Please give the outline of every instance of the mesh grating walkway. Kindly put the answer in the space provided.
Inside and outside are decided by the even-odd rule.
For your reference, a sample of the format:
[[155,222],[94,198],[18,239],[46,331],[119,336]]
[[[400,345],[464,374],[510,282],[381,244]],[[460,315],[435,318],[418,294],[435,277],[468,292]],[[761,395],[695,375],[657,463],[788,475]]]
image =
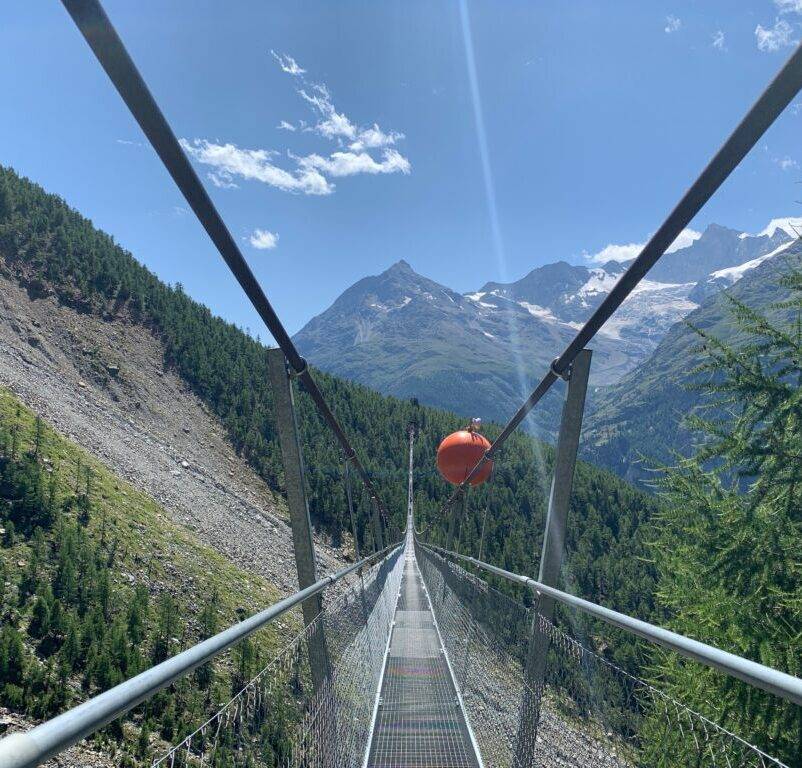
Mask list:
[[431,610],[412,548],[408,546],[398,604],[387,656],[368,764],[370,768],[478,768],[478,763],[465,718],[450,671],[443,653]]

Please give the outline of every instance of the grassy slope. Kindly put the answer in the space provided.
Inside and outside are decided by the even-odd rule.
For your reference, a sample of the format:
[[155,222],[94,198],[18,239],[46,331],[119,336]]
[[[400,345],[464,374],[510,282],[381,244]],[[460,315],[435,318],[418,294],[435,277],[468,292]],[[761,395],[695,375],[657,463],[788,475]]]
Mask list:
[[[90,537],[97,541],[104,535],[108,543],[118,542],[112,576],[115,599],[123,607],[132,595],[136,584],[146,584],[152,597],[167,590],[173,598],[180,616],[180,635],[171,649],[171,654],[200,640],[198,618],[210,595],[216,591],[219,595],[217,623],[221,629],[236,622],[243,611],[249,615],[281,598],[277,589],[260,577],[241,570],[214,551],[198,542],[192,533],[175,523],[154,500],[118,477],[99,461],[45,424],[42,454],[58,474],[61,495],[65,493],[64,483],[72,484],[78,467],[92,469],[92,514],[88,523]],[[20,450],[29,450],[35,433],[35,414],[24,406],[10,390],[0,387],[0,424],[20,424]],[[299,618],[289,613],[254,636],[255,649],[260,658],[272,658],[288,636],[299,628]],[[26,568],[31,552],[31,540],[20,539],[11,546],[0,545],[0,557],[4,562],[9,583],[16,583]],[[230,664],[225,653],[217,664],[219,691],[226,697]],[[114,740],[101,735],[96,742],[105,752],[116,753],[119,746]],[[72,686],[71,704],[77,703],[88,695],[76,684]],[[22,627],[28,622],[30,603],[19,608]],[[130,745],[136,737],[138,729],[129,724],[125,728]],[[150,610],[149,623],[155,621],[155,610]]]
[[[281,593],[263,579],[239,569],[213,550],[199,543],[192,533],[172,521],[168,514],[152,499],[112,473],[105,465],[45,424],[44,455],[67,476],[79,464],[83,467],[90,467],[93,473],[93,498],[95,511],[89,523],[90,531],[99,537],[105,512],[106,539],[119,541],[118,551],[121,570],[160,586],[176,584],[180,585],[174,595],[188,612],[207,594],[217,588],[221,596],[221,613],[228,618],[234,617],[236,608],[243,607],[250,613],[279,599]],[[28,440],[33,436],[35,415],[8,390],[0,386],[0,420],[7,421],[17,418],[18,411]],[[14,549],[0,549],[0,555],[15,561],[21,552],[15,551],[26,544],[18,544]],[[129,581],[121,577],[121,584]]]
[[[35,295],[55,294],[62,303],[82,311],[135,324],[153,333],[165,347],[165,364],[178,373],[224,425],[234,446],[279,493],[283,487],[283,473],[275,431],[264,346],[188,297],[179,286],[166,286],[102,232],[58,198],[0,166],[0,268]],[[577,468],[566,546],[566,567],[570,588],[585,597],[646,619],[652,616],[654,579],[651,564],[644,561],[644,526],[656,508],[654,501],[611,474],[582,463]],[[422,431],[416,446],[416,508],[420,525],[430,525],[436,542],[445,540],[446,522],[439,509],[451,490],[434,471],[435,450],[442,437],[464,424],[464,418],[410,401],[384,395],[322,373],[316,373],[320,387],[354,444],[387,507],[397,536],[404,523],[406,487],[406,424],[416,420]],[[488,504],[484,558],[514,571],[536,574],[546,509],[553,451],[525,434],[513,434],[498,459],[495,481],[472,491],[461,529],[461,551],[476,553]],[[331,533],[335,540],[350,525],[342,481],[343,455],[304,392],[297,399],[300,431],[306,463],[311,517],[316,526]],[[361,542],[370,548],[370,506],[357,482],[353,483]],[[632,651],[617,647],[614,661],[630,668],[623,656]],[[497,435],[500,427],[487,423],[488,437]]]

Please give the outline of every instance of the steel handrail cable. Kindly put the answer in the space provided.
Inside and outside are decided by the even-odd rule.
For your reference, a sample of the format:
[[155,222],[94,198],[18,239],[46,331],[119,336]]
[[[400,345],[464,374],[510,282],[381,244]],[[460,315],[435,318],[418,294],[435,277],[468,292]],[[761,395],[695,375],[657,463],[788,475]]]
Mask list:
[[0,740],[0,767],[5,768],[33,768],[94,732],[201,665],[214,658],[312,596],[321,592],[350,574],[382,559],[389,558],[404,544],[400,541],[321,579],[309,586],[203,641],[152,667],[106,691],[27,731],[12,734]]
[[559,602],[627,632],[669,649],[714,669],[718,670],[802,707],[802,679],[781,671],[722,650],[718,648],[605,607],[537,581],[524,575],[514,573],[466,555],[419,541],[420,546],[427,550],[453,562],[463,562],[507,580],[532,589],[538,596],[546,595]]
[[166,119],[104,10],[99,0],[62,0],[63,4],[188,203],[284,354],[295,375],[302,383],[345,453],[346,460],[352,463],[370,496],[387,519],[387,513],[368,475],[346,435],[324,398],[309,370],[305,359],[301,356],[258,282],[188,159]]
[[441,509],[443,515],[465,491],[469,484],[559,378],[566,376],[574,359],[626,299],[638,284],[737,166],[802,88],[802,44],[800,44],[668,216],[605,298],[562,353],[552,362],[548,371],[461,484],[457,487]]

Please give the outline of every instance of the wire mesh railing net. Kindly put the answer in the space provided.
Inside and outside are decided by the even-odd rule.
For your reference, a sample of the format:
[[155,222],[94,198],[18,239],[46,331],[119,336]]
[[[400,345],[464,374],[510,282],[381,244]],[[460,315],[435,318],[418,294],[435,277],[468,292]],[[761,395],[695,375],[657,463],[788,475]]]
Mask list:
[[[546,619],[538,610],[498,590],[463,567],[418,543],[415,548],[418,562],[461,693],[464,705],[485,765],[500,768],[607,766],[611,768],[694,766],[698,768],[766,768],[785,765],[659,689],[607,660],[603,642],[593,651],[594,640],[578,641],[574,632]],[[529,641],[531,632],[536,634],[531,653]]]
[[[380,562],[338,584],[336,594],[329,596],[319,617],[283,647],[278,654],[227,701],[209,719],[169,749],[154,756],[152,768],[271,766],[291,768],[354,768],[361,765],[367,745],[376,693],[402,572],[401,547]],[[313,668],[322,650],[326,677],[316,680]],[[230,663],[238,664],[236,648]]]

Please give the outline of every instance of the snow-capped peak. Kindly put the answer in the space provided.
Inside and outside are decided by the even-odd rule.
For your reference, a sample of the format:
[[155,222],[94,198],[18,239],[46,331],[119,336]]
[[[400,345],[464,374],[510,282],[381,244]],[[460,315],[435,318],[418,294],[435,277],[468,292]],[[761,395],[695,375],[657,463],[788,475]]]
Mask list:
[[612,275],[600,268],[589,269],[590,276],[586,283],[579,289],[578,294],[583,297],[603,293],[608,293],[616,283],[619,275]]
[[465,294],[465,298],[466,298],[472,301],[479,302],[486,293],[481,291],[479,292]]
[[[756,235],[758,237],[767,236],[772,238],[778,229],[782,230],[790,237],[796,239],[802,235],[802,217],[784,217],[780,218],[772,219],[766,228]],[[741,235],[743,237],[750,235]]]
[[709,279],[714,280],[723,280],[732,283],[736,282],[747,272],[755,268],[765,261],[772,258],[790,247],[794,241],[792,240],[783,244],[771,252],[739,265],[719,270],[712,272]]

